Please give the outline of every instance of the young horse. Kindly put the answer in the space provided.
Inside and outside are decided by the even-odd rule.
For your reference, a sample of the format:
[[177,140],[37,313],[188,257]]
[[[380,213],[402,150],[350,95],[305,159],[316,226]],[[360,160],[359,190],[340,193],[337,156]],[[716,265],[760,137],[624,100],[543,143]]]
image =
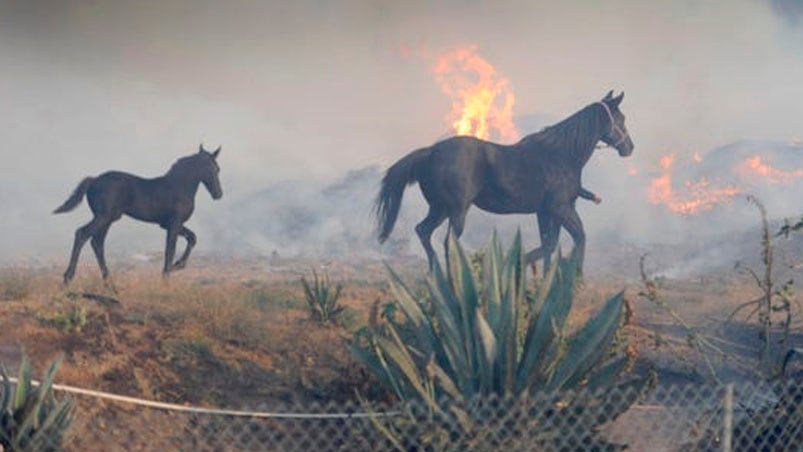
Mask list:
[[388,238],[396,221],[406,185],[418,182],[423,195],[429,204],[429,213],[415,228],[428,257],[431,269],[436,256],[430,241],[433,231],[448,217],[450,229],[459,237],[463,230],[466,214],[472,204],[491,213],[536,213],[542,246],[527,253],[527,264],[543,258],[545,272],[549,269],[551,256],[557,244],[561,226],[568,231],[574,241],[580,269],[584,259],[585,235],[582,223],[575,209],[575,201],[581,193],[581,172],[600,140],[616,149],[621,157],[632,154],[633,144],[624,125],[625,118],[619,109],[624,93],[614,98],[611,91],[602,100],[589,105],[560,122],[537,133],[528,135],[514,145],[502,145],[467,136],[452,137],[412,152],[398,161],[388,169],[383,179],[376,203],[380,244]]
[[[104,255],[104,241],[110,225],[124,214],[141,221],[156,223],[167,231],[167,237],[163,273],[166,277],[170,271],[183,268],[196,241],[196,235],[182,224],[190,218],[194,208],[194,200],[199,184],[203,183],[214,200],[221,199],[222,191],[218,176],[219,167],[216,161],[221,148],[209,153],[201,145],[198,153],[178,159],[164,176],[151,179],[146,179],[127,173],[115,171],[106,172],[96,177],[88,177],[83,180],[65,203],[56,209],[53,213],[61,213],[70,211],[80,204],[85,194],[94,217],[90,222],[76,230],[74,243],[69,264],[64,274],[65,285],[73,278],[81,249],[89,238],[104,279],[109,277]],[[186,248],[180,259],[173,264],[178,234],[187,240]]]

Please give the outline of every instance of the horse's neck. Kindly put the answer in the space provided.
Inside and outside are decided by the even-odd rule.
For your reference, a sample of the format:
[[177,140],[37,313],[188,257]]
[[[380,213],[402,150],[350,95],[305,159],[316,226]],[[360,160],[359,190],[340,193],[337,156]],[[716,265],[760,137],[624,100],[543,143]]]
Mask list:
[[174,187],[182,194],[194,199],[199,187],[201,180],[189,172],[183,171],[181,169],[171,168],[172,169],[162,177],[170,186]]
[[586,140],[578,141],[575,146],[567,153],[575,163],[581,169],[587,164],[596,148],[596,146],[603,136],[602,127],[598,124],[589,134]]
[[596,140],[594,143],[584,148],[580,149],[574,149],[571,153],[571,158],[576,164],[578,166],[578,170],[581,170],[588,162],[593,154],[596,144]]

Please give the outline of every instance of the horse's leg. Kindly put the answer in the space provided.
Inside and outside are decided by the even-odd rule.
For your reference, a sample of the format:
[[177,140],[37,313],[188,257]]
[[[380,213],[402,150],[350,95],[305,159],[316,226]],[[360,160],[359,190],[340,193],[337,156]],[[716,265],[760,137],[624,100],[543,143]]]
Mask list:
[[[447,234],[444,241],[444,246],[445,256],[448,257],[450,234],[454,233],[456,241],[462,234],[464,229],[466,216],[469,208],[464,208],[462,211],[449,215],[449,229],[447,230]],[[448,264],[448,259],[447,260],[447,266]]]
[[112,222],[110,222],[99,228],[92,236],[90,242],[96,257],[96,259],[100,268],[103,279],[105,280],[109,277],[109,273],[105,259],[104,246],[105,238]]
[[576,259],[578,272],[582,274],[584,259],[586,238],[582,221],[576,211],[572,206],[567,205],[556,210],[555,217],[569,233],[574,242]]
[[445,220],[446,216],[442,211],[442,210],[430,205],[429,211],[426,217],[421,222],[416,225],[415,230],[427,254],[428,262],[430,270],[434,267],[436,256],[433,248],[431,244],[431,236],[434,230]]
[[544,276],[548,274],[551,268],[551,258],[555,252],[559,239],[560,229],[561,225],[555,218],[548,214],[544,228],[547,230],[542,235],[542,239],[544,244],[543,263]]
[[92,237],[90,242],[96,257],[96,259],[100,268],[104,282],[111,291],[116,294],[117,290],[112,280],[111,281],[105,258],[105,238],[112,223],[120,218],[119,214],[104,226],[99,229]]
[[187,244],[185,250],[183,254],[177,262],[173,265],[173,269],[182,269],[185,267],[191,251],[197,242],[196,236],[191,230],[184,226],[183,226],[178,230],[178,235],[183,236],[187,240]]
[[107,221],[106,219],[96,216],[95,216],[90,222],[76,230],[74,242],[69,263],[63,277],[63,282],[66,285],[73,279],[80,254],[82,248],[88,239],[96,233]]
[[543,272],[545,276],[549,272],[551,265],[551,257],[556,247],[558,240],[560,227],[560,223],[554,219],[552,215],[545,213],[536,215],[539,229],[539,233],[541,241],[541,246],[529,252],[525,256],[525,260],[528,265],[535,265],[536,260],[543,259]]
[[180,225],[171,225],[166,227],[166,244],[164,260],[163,276],[167,277],[173,266],[173,261],[175,256],[176,244],[179,228],[180,230]]

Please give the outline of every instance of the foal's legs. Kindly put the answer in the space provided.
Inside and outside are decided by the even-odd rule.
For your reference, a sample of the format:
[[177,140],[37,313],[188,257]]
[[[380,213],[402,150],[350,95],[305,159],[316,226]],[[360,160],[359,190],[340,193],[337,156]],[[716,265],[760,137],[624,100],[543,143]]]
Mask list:
[[197,242],[196,236],[191,230],[184,226],[179,229],[178,234],[184,237],[187,241],[187,245],[183,254],[179,260],[171,267],[175,270],[179,269],[183,269],[186,265],[189,256],[192,249]]
[[434,230],[445,220],[446,216],[442,211],[442,210],[430,205],[428,215],[414,228],[426,252],[430,270],[434,267],[436,256],[433,248],[431,244],[431,236]]
[[164,260],[163,276],[167,277],[172,268],[175,254],[177,238],[181,225],[170,225],[165,228],[167,232],[166,237],[166,244]]
[[105,261],[104,244],[107,233],[111,224],[111,222],[100,228],[96,233],[92,235],[90,242],[96,257],[96,259],[100,268],[103,279],[106,280],[109,276],[109,272]]
[[64,285],[68,284],[73,279],[81,250],[88,239],[96,234],[103,228],[107,228],[112,220],[104,216],[95,216],[90,222],[76,230],[75,235],[74,243],[69,264],[64,274]]

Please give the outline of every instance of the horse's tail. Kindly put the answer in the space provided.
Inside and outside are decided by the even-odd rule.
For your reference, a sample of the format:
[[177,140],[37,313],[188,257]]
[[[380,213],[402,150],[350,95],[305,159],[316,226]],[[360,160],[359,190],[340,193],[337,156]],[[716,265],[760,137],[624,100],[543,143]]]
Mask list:
[[96,178],[91,177],[85,177],[79,184],[67,200],[53,212],[55,214],[69,212],[79,205],[82,201],[90,185]]
[[420,164],[431,154],[431,148],[427,147],[412,152],[398,161],[388,169],[381,183],[381,188],[375,203],[375,212],[377,217],[379,236],[379,242],[383,243],[389,236],[392,231],[399,212],[404,191],[406,186],[419,180],[419,172]]

